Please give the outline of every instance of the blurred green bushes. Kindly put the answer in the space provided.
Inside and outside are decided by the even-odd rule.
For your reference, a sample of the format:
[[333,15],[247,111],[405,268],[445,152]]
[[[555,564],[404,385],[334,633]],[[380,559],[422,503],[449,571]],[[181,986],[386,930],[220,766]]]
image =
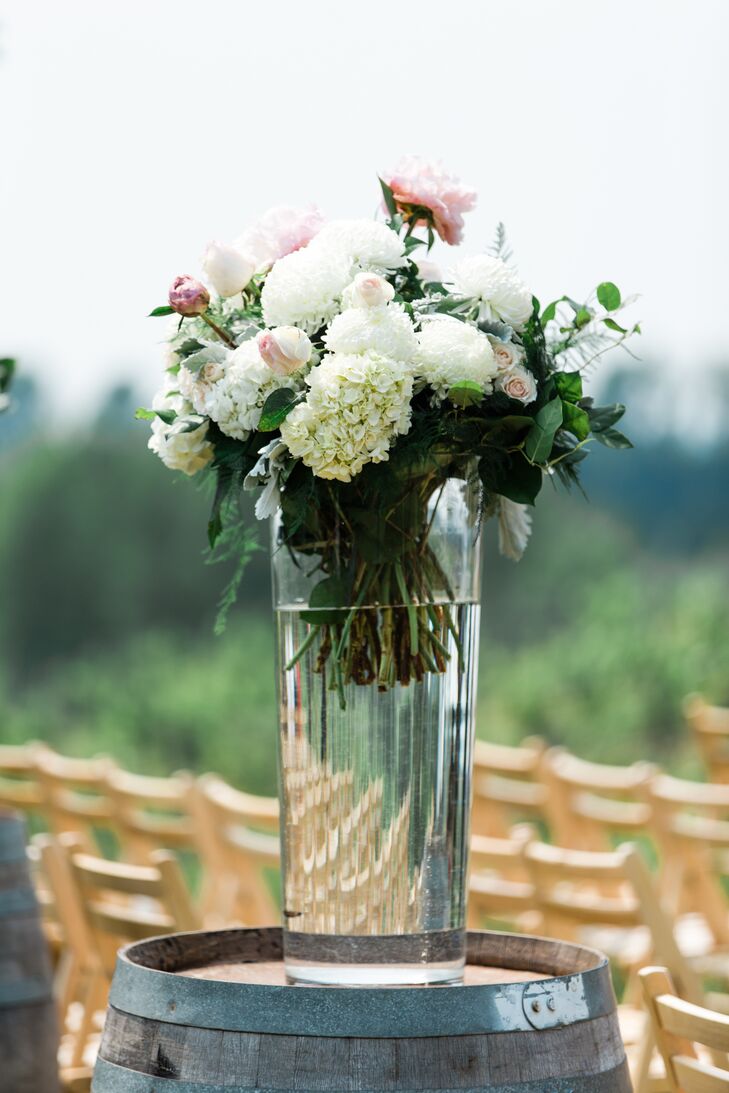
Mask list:
[[[17,742],[37,737],[75,755],[106,751],[136,770],[212,769],[253,790],[272,792],[275,785],[275,698],[267,551],[263,548],[252,560],[225,636],[212,635],[216,601],[227,577],[222,567],[203,566],[208,495],[169,472],[145,449],[145,427],[128,428],[130,399],[116,398],[82,439],[44,439],[5,450],[0,465],[0,740]],[[685,762],[679,703],[686,691],[703,690],[716,701],[729,701],[729,534],[725,534],[726,449],[695,463],[694,474],[701,475],[700,508],[692,512],[684,464],[691,459],[674,446],[662,461],[652,452],[609,453],[594,466],[592,501],[545,492],[536,513],[534,541],[518,566],[496,556],[493,529],[487,527],[478,733],[505,742],[538,732],[587,756],[618,762],[646,756],[675,765]],[[665,467],[672,460],[681,467],[685,493],[679,505]],[[661,512],[660,535],[656,535],[656,508]]]

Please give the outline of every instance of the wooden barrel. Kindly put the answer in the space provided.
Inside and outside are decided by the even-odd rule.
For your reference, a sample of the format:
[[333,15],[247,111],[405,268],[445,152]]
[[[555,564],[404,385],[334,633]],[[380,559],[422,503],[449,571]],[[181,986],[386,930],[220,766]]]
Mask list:
[[24,824],[20,817],[12,813],[0,812],[0,1088],[6,1093],[58,1093],[57,1061],[58,1039],[55,1004],[52,998],[52,982],[50,960],[26,857]]
[[456,987],[381,988],[289,987],[284,980],[280,930],[264,929],[178,934],[130,945],[120,952],[92,1088],[93,1093],[327,1093],[444,1091],[514,1093],[627,1093],[631,1090],[606,958],[593,950],[550,940],[483,932],[469,934],[467,984]]

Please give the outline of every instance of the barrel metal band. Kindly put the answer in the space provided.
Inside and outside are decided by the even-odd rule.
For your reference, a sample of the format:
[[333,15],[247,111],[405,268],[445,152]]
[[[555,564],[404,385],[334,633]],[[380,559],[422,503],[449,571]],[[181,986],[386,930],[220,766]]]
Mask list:
[[418,990],[403,988],[302,988],[199,979],[138,966],[122,955],[118,960],[110,994],[110,1004],[119,1011],[154,1021],[228,1031],[337,1037],[392,1038],[459,1035],[555,1028],[605,1016],[614,1012],[615,1003],[606,963],[585,972],[527,982],[446,987]]
[[[118,1066],[99,1057],[96,1064],[92,1086],[92,1093],[161,1093],[168,1088],[171,1093],[240,1093],[244,1087],[227,1085],[182,1081],[145,1074]],[[525,1082],[515,1082],[488,1086],[488,1093],[630,1093],[631,1088],[626,1066],[622,1065],[601,1073]],[[428,1093],[484,1093],[484,1087],[458,1087],[450,1084],[447,1092],[428,1087]],[[277,1088],[272,1090],[262,1086],[250,1086],[248,1093],[302,1093],[301,1086],[298,1090]],[[338,1089],[327,1085],[327,1093],[352,1093],[352,1085]],[[401,1089],[396,1093],[427,1093],[420,1089]],[[357,1093],[379,1093],[375,1090],[361,1090]]]

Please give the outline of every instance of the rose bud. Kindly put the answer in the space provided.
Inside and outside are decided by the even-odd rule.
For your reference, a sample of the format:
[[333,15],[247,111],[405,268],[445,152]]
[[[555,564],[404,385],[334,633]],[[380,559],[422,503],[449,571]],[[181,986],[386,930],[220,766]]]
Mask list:
[[371,307],[383,305],[392,300],[395,294],[393,286],[386,280],[376,273],[360,272],[356,276],[348,289],[348,297],[353,307]]
[[289,375],[298,370],[309,361],[312,353],[312,343],[303,331],[293,326],[283,326],[257,334],[257,342],[261,358],[275,374],[283,376]]
[[175,278],[169,291],[169,304],[174,311],[184,316],[202,315],[207,309],[210,301],[210,295],[204,285],[189,275],[182,275]]
[[255,263],[236,248],[213,240],[207,247],[202,262],[205,273],[216,292],[222,297],[231,297],[242,291],[249,282],[255,271]]

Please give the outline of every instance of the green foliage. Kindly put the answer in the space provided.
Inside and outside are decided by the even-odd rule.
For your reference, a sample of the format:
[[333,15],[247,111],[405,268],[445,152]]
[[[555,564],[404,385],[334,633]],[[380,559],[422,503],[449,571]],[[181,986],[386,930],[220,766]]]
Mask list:
[[150,312],[148,317],[159,317],[168,316],[174,314],[174,309],[168,305],[162,305],[157,307],[156,307]]
[[264,403],[258,427],[260,432],[270,432],[278,429],[291,411],[302,399],[302,395],[289,388],[279,388],[270,393]]
[[615,311],[621,306],[621,293],[617,286],[611,282],[602,282],[597,288],[596,293],[599,303],[608,311]]

